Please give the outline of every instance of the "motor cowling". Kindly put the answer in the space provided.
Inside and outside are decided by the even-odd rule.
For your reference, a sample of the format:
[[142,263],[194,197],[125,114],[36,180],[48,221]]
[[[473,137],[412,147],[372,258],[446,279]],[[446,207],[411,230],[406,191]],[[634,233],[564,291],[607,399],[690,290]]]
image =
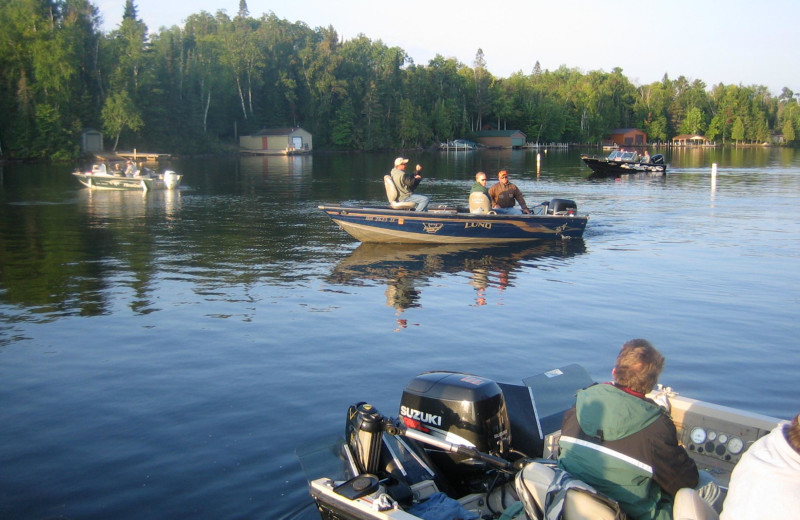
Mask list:
[[[425,372],[412,379],[405,387],[400,405],[399,418],[407,426],[430,434],[452,443],[472,447],[481,452],[501,456],[507,455],[510,443],[510,426],[504,396],[498,384],[490,379],[468,374],[452,372]],[[486,468],[484,464],[463,455],[431,450],[429,455],[447,480],[456,487],[469,488],[471,480],[484,476]]]
[[577,205],[573,200],[553,198],[549,203],[548,208],[548,213],[554,215],[573,215],[577,214]]

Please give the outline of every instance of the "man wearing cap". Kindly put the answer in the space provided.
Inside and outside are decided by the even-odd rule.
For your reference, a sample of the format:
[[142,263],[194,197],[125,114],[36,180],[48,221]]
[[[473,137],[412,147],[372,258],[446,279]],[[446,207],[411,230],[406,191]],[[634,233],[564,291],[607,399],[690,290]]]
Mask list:
[[[511,214],[530,213],[521,192],[518,187],[509,181],[507,171],[501,170],[498,174],[498,182],[493,185],[488,192],[492,205],[492,210],[499,214]],[[520,204],[521,210],[514,207],[516,201]]]
[[419,184],[422,178],[420,173],[422,168],[418,163],[416,166],[416,170],[414,174],[404,171],[409,160],[405,158],[399,157],[394,160],[394,167],[390,174],[393,181],[398,191],[398,201],[410,201],[416,203],[415,211],[425,211],[429,202],[428,197],[413,193]]

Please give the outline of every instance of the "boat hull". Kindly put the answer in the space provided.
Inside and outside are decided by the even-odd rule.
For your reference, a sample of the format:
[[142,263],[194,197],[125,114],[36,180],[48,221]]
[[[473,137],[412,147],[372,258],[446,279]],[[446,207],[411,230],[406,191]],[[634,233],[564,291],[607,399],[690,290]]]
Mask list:
[[567,238],[581,238],[588,220],[588,216],[568,215],[496,215],[461,213],[454,211],[438,211],[419,212],[366,207],[328,206],[319,206],[331,219],[354,238],[362,242],[395,243],[466,244],[496,244]]
[[582,157],[583,162],[592,170],[594,176],[617,177],[627,175],[645,174],[652,175],[662,175],[667,173],[666,164],[656,164],[635,162],[617,161],[591,157]]
[[83,185],[91,189],[104,190],[139,190],[143,191],[173,189],[178,189],[183,176],[167,170],[162,176],[156,177],[131,177],[103,174],[99,174],[76,172],[72,173],[79,181]]

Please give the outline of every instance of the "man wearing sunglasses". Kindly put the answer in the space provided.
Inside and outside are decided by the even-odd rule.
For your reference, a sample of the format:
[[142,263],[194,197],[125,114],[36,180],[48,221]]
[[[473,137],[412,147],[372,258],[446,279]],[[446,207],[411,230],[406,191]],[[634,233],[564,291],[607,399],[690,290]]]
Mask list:
[[[506,170],[501,170],[498,174],[498,182],[493,185],[488,191],[492,204],[492,210],[499,214],[520,214],[522,213],[529,214],[530,212],[519,188],[509,181],[508,174]],[[517,201],[521,209],[514,207]]]

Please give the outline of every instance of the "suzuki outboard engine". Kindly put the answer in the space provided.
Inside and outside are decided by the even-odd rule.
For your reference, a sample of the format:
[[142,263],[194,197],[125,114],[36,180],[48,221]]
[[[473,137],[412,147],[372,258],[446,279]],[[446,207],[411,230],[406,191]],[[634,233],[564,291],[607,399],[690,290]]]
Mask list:
[[577,214],[577,205],[573,200],[553,198],[549,203],[548,208],[548,214],[555,215],[573,215]]
[[[406,426],[432,435],[452,443],[472,447],[481,452],[502,457],[508,454],[510,442],[510,426],[504,396],[498,384],[492,380],[469,374],[449,372],[424,372],[409,382],[404,390],[400,407],[399,418]],[[484,463],[463,455],[428,449],[429,455],[450,485],[466,493],[475,490],[480,486],[480,480],[485,477],[487,467]]]

